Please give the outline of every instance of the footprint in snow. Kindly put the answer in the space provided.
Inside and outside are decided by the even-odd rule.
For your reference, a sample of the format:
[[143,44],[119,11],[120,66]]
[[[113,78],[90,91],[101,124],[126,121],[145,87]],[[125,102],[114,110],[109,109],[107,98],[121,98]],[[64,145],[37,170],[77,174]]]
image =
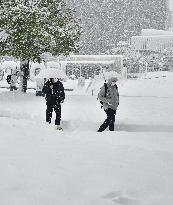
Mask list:
[[124,195],[123,194],[121,191],[114,191],[116,192],[111,192],[107,194],[104,196],[102,197],[106,199],[110,199],[115,203],[121,205],[140,205],[139,201],[137,200]]

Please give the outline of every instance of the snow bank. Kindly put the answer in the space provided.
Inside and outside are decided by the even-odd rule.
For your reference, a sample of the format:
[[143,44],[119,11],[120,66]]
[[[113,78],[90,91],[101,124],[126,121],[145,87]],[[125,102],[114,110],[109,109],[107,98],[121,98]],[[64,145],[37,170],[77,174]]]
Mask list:
[[[116,119],[116,131],[112,132],[106,131],[102,133],[97,133],[96,131],[105,118],[104,111],[100,109],[100,105],[96,98],[96,96],[73,95],[67,93],[65,102],[62,106],[62,125],[65,131],[61,132],[55,130],[53,124],[48,126],[45,122],[45,101],[43,97],[36,97],[33,93],[19,94],[21,93],[4,92],[0,94],[0,196],[0,204],[7,205],[27,205],[34,204],[43,205],[57,204],[68,205],[72,204],[77,205],[110,205],[114,204],[129,205],[172,205],[173,197],[173,182],[172,178],[173,168],[172,164],[173,160],[173,140],[172,136],[173,130],[173,111],[172,106],[173,100],[169,95],[165,98],[155,97],[148,97],[150,93],[149,89],[144,92],[145,84],[140,82],[148,82],[152,90],[157,91],[153,95],[158,93],[158,79],[153,78],[149,79],[128,80],[120,89],[120,105],[117,112]],[[168,79],[165,83],[165,87],[169,88],[172,77],[167,75]],[[141,91],[140,96],[134,96],[137,91]],[[126,96],[122,96],[122,87]]]

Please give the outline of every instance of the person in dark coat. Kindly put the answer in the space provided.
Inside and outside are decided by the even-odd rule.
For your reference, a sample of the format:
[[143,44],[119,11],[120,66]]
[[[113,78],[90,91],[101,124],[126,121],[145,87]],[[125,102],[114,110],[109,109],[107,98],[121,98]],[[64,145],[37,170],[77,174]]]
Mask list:
[[53,110],[55,111],[56,115],[55,124],[57,127],[57,129],[63,129],[60,127],[61,117],[61,103],[63,103],[65,98],[65,94],[63,85],[61,81],[56,79],[51,78],[44,84],[42,92],[45,93],[46,105],[47,105],[46,114],[46,122],[51,123],[52,114]]
[[119,104],[119,95],[118,88],[116,84],[116,83],[118,79],[115,77],[110,77],[112,78],[108,79],[108,82],[102,86],[98,95],[99,100],[102,102],[102,105],[105,112],[107,116],[106,120],[103,123],[98,130],[98,132],[100,132],[104,131],[108,126],[110,131],[114,131],[114,127],[116,111]]

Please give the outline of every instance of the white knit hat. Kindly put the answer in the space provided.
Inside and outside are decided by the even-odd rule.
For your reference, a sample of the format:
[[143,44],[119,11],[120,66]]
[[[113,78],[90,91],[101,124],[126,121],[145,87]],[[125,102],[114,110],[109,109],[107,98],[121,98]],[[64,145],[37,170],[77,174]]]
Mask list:
[[113,82],[117,82],[118,80],[118,78],[116,77],[112,77],[108,79],[108,83],[111,84]]

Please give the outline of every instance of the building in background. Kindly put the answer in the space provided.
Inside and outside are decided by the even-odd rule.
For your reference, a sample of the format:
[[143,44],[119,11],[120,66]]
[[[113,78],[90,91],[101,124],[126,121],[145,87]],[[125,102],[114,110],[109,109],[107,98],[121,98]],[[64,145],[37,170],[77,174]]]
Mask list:
[[130,40],[130,44],[133,50],[139,51],[147,53],[155,52],[156,53],[161,53],[165,51],[165,49],[167,49],[171,47],[173,47],[173,32],[161,30],[156,30],[152,29],[148,30],[148,29],[146,30],[142,30],[142,35],[138,36],[132,36]]
[[171,9],[169,12],[169,30],[173,31],[173,11]]

